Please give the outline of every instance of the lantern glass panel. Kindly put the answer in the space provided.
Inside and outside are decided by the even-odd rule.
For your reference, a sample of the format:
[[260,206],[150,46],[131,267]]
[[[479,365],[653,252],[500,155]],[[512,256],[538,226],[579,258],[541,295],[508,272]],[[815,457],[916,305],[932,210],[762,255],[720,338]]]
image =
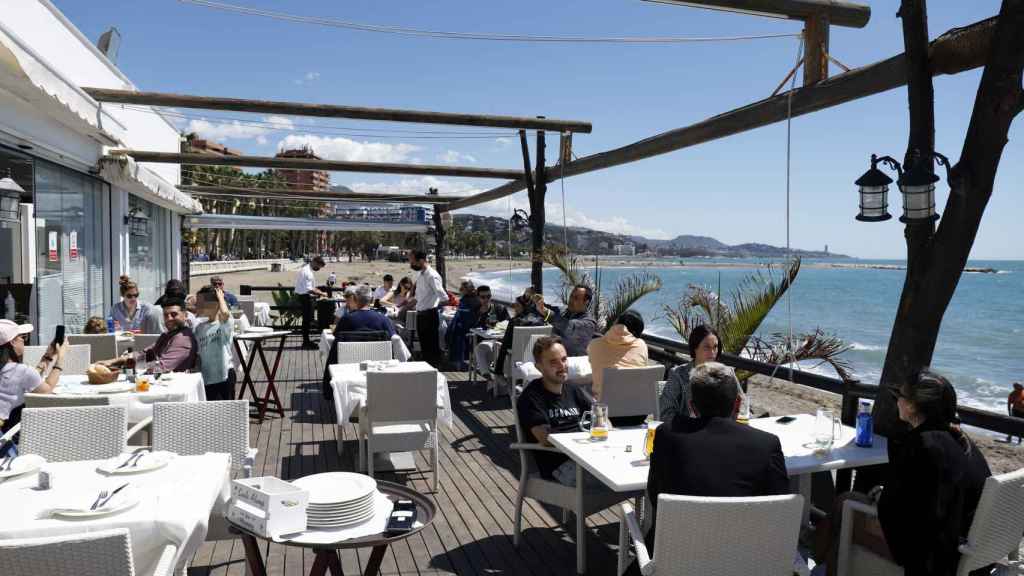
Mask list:
[[5,191],[0,191],[0,219],[18,221],[20,196],[19,194]]
[[904,215],[906,219],[926,219],[933,216],[935,207],[934,196],[935,187],[933,183],[921,186],[903,186],[901,189],[903,194],[904,204]]

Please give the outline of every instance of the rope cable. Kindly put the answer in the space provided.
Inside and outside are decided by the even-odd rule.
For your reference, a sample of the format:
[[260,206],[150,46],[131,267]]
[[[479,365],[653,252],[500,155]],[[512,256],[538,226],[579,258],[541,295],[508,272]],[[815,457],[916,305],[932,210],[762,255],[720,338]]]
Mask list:
[[182,3],[238,14],[263,17],[281,21],[316,25],[360,31],[418,37],[450,39],[519,42],[626,44],[668,44],[739,41],[783,38],[801,36],[796,33],[708,37],[689,37],[667,36],[635,37],[625,36],[615,37],[535,35],[504,34],[429,30],[390,25],[372,25],[324,17],[305,16],[259,9],[209,0],[177,0]]

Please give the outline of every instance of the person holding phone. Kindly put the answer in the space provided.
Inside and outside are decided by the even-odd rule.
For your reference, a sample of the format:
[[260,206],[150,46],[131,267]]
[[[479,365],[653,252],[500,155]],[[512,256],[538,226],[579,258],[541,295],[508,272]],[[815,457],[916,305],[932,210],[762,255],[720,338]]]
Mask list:
[[22,364],[27,337],[34,330],[31,324],[17,324],[9,320],[0,320],[0,434],[5,433],[19,422],[24,402],[25,394],[29,392],[44,394],[52,393],[63,371],[63,361],[67,348],[66,343],[55,338],[35,368]]

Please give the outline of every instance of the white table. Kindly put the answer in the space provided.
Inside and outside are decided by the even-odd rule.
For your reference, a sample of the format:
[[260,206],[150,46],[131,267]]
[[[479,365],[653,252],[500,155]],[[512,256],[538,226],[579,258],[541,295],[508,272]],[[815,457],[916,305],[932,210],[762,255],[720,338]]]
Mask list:
[[[800,414],[790,424],[779,424],[776,417],[751,419],[750,426],[779,436],[785,460],[787,471],[795,490],[805,497],[805,519],[810,503],[811,473],[887,463],[888,459],[886,439],[875,434],[871,448],[859,448],[854,444],[855,430],[847,426],[842,426],[842,434],[827,454],[815,455],[811,444],[815,420],[814,415]],[[646,489],[650,462],[644,458],[643,451],[646,429],[640,428],[611,430],[607,442],[590,442],[588,432],[557,433],[549,436],[550,441],[577,464],[576,493],[578,506],[583,501],[584,469],[615,492],[631,492]],[[577,573],[585,573],[586,548],[584,518],[577,516]],[[630,452],[625,451],[627,445],[632,447]]]
[[[163,469],[131,475],[107,476],[98,472],[96,467],[104,461],[84,461],[46,464],[54,476],[54,488],[49,491],[36,490],[37,474],[28,474],[0,482],[0,499],[4,509],[0,525],[0,540],[6,539],[54,536],[127,527],[131,535],[132,553],[137,574],[152,574],[163,548],[170,543],[178,547],[175,565],[182,571],[206,537],[209,516],[215,508],[224,509],[230,496],[230,454],[207,454],[199,456],[177,456]],[[125,481],[130,482],[141,500],[137,505],[120,513],[89,519],[38,518],[40,512],[52,507],[55,491],[80,491],[93,495],[108,486],[118,486]]]
[[[334,392],[334,401],[339,426],[345,425],[353,414],[357,414],[359,408],[366,402],[366,389],[367,381],[366,372],[359,369],[359,364],[335,364],[329,366],[332,387]],[[438,421],[453,428],[453,415],[448,387],[446,378],[442,372],[437,371],[437,397]],[[417,361],[402,363],[383,371],[387,372],[404,372],[434,370],[432,366],[425,362]]]
[[253,320],[255,326],[270,326],[272,323],[272,319],[270,315],[270,304],[266,302],[254,302],[254,314],[255,318]]
[[[335,342],[335,338],[331,329],[327,329],[322,330],[318,346],[322,363],[325,362],[328,356],[331,348]],[[391,338],[393,349],[393,357],[402,362],[407,362],[412,356],[405,343],[400,336],[397,334]]]
[[[153,411],[152,405],[156,402],[201,402],[206,400],[205,386],[201,373],[171,373],[162,375],[159,380],[152,382],[149,392],[126,392],[107,394],[111,405],[126,406],[128,422],[133,423],[140,422],[151,416]],[[65,374],[60,377],[58,386],[53,394],[63,396],[97,395],[97,389],[88,383],[88,376],[79,374]],[[122,375],[117,382],[124,382]]]
[[[568,380],[576,382],[581,382],[590,383],[592,379],[592,368],[589,361],[589,357],[585,356],[579,356],[577,357],[568,357]],[[519,376],[527,383],[541,377],[541,373],[535,366],[534,362],[522,362],[518,364]]]

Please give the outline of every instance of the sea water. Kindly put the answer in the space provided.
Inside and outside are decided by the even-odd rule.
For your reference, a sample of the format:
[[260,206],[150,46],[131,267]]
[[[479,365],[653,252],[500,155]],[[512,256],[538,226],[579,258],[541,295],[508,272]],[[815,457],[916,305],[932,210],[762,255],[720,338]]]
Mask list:
[[[943,319],[932,366],[954,382],[960,403],[1002,412],[1013,381],[1024,380],[1024,261],[970,261],[968,267],[996,269],[997,273],[964,273]],[[878,383],[905,276],[903,261],[830,260],[806,260],[789,294],[789,302],[783,297],[762,324],[758,333],[762,337],[788,332],[791,319],[793,334],[812,332],[817,327],[842,339],[851,349],[843,355],[857,378],[866,383]],[[643,270],[659,275],[663,282],[662,290],[641,300],[635,307],[645,317],[647,333],[679,339],[664,313],[664,306],[677,304],[691,284],[703,285],[724,296],[727,303],[742,280],[756,271],[766,261],[744,260],[664,259],[656,261],[662,266],[600,267],[601,283],[606,295],[624,277]],[[479,283],[489,284],[498,299],[509,300],[529,284],[529,270],[477,273],[472,277]],[[551,301],[559,292],[560,276],[555,269],[545,269],[545,291]],[[804,362],[801,368],[835,376],[830,366]],[[592,258],[584,258],[589,273],[593,275]],[[773,271],[776,281],[782,276],[779,270]],[[682,261],[686,266],[670,265]]]

